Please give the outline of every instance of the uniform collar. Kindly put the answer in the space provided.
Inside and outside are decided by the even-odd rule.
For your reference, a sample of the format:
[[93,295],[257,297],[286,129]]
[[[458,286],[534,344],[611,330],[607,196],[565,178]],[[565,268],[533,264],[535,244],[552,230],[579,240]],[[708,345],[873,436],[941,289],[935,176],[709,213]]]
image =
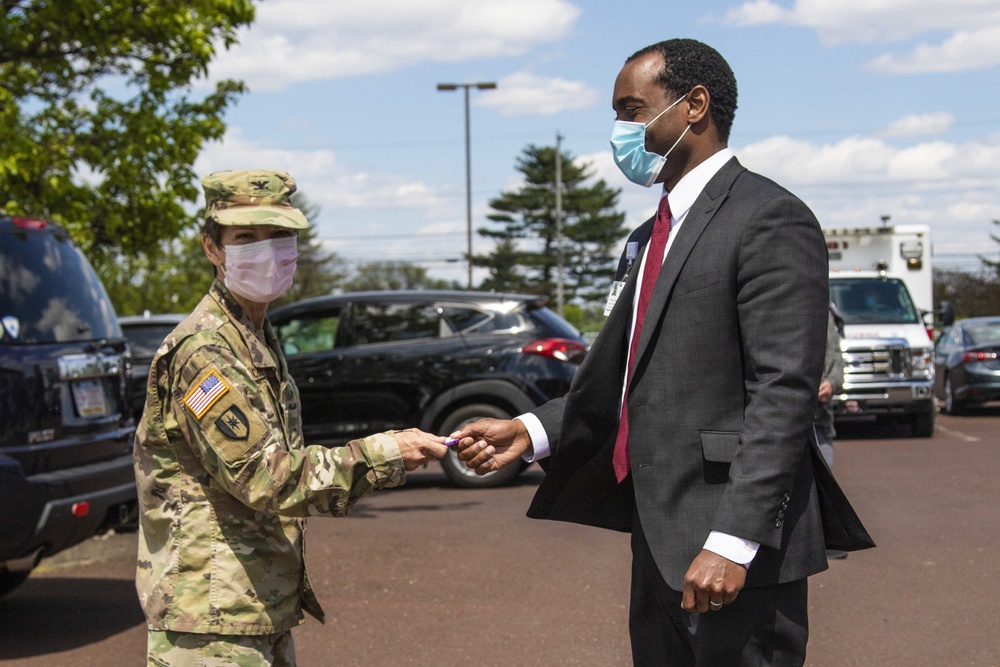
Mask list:
[[270,348],[277,348],[277,340],[269,321],[265,317],[263,330],[257,328],[246,314],[243,308],[221,281],[215,279],[210,287],[209,294],[228,317],[251,353],[251,357],[258,368],[269,367],[276,367],[275,356]]

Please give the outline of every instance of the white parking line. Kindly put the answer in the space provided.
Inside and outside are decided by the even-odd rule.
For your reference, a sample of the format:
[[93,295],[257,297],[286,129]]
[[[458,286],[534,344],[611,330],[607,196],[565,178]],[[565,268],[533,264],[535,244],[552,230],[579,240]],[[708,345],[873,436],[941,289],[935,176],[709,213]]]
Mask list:
[[976,442],[980,441],[980,438],[947,428],[938,424],[936,426],[936,430],[940,431],[950,436],[964,440],[966,442]]

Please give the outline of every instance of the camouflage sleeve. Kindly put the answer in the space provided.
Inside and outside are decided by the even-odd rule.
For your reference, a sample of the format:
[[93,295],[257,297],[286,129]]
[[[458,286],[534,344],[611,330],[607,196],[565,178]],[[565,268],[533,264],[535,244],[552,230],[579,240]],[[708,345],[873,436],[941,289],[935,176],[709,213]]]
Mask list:
[[405,479],[405,471],[397,443],[391,432],[373,435],[338,448],[294,446],[302,439],[286,434],[284,425],[289,422],[266,380],[256,380],[250,371],[222,341],[215,340],[199,346],[189,355],[179,355],[172,369],[171,411],[182,436],[209,475],[231,495],[255,510],[287,516],[345,515],[354,502],[375,489],[401,485]]
[[832,314],[830,314],[828,324],[827,341],[822,380],[830,383],[835,392],[839,392],[843,386],[844,360],[840,345],[841,338]]

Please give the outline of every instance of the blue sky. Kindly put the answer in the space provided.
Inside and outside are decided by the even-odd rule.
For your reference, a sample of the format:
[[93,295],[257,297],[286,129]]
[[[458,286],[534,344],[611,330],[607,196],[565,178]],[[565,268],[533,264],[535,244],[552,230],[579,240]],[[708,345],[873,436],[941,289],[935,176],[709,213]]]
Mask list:
[[[473,227],[485,225],[489,199],[519,185],[515,162],[527,145],[554,145],[557,132],[565,149],[622,192],[620,203],[631,229],[653,213],[658,193],[627,182],[610,159],[611,88],[624,59],[643,46],[668,38],[691,37],[712,45],[728,60],[738,79],[739,103],[730,144],[744,165],[774,179],[801,197],[826,227],[879,225],[884,214],[895,224],[930,224],[937,266],[973,268],[977,252],[998,256],[991,221],[1000,218],[1000,4],[994,0],[708,0],[700,3],[614,2],[583,0],[270,0],[257,4],[257,20],[233,49],[218,55],[209,78],[242,78],[251,89],[225,117],[230,129],[222,142],[211,144],[197,162],[199,174],[220,169],[273,167],[287,169],[321,212],[313,221],[326,245],[351,263],[386,260],[419,262],[437,277],[464,281],[466,236],[464,108],[462,92],[437,92],[437,83],[497,81],[497,90],[470,92]],[[474,236],[474,252],[486,252],[488,241]]]

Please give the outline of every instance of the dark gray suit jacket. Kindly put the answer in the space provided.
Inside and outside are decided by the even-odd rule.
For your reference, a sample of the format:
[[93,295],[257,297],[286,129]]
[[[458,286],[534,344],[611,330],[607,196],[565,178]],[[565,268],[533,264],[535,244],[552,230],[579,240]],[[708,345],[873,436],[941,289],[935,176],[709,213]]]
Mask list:
[[[748,572],[748,587],[798,580],[826,568],[825,546],[852,549],[874,546],[819,455],[812,432],[813,412],[824,356],[829,300],[826,246],[818,222],[806,205],[775,183],[744,169],[734,157],[715,175],[697,199],[677,233],[658,278],[642,332],[628,394],[631,474],[624,484],[616,483],[611,465],[639,261],[628,273],[625,287],[566,395],[535,410],[551,442],[552,458],[527,515],[531,517],[570,521],[629,531],[635,510],[664,579],[676,590],[683,588],[683,575],[713,529],[762,544]],[[644,247],[652,231],[650,219],[629,237]]]

